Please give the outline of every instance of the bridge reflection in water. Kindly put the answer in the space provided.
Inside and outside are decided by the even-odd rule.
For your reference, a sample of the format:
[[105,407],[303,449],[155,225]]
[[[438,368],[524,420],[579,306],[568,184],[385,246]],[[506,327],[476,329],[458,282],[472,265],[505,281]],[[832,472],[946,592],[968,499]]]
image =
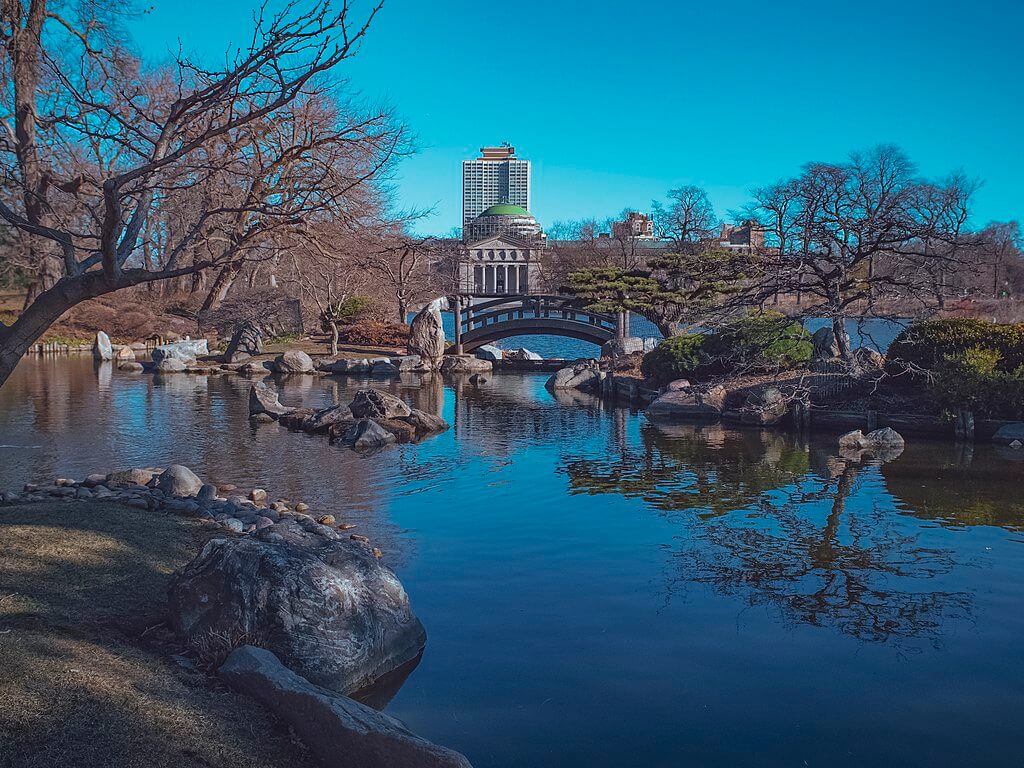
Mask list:
[[455,353],[460,354],[508,337],[526,335],[551,335],[568,337],[601,345],[615,338],[623,336],[628,324],[626,313],[604,314],[588,310],[578,298],[553,295],[524,295],[520,296],[502,296],[498,298],[466,296],[457,296],[454,303],[455,323]]

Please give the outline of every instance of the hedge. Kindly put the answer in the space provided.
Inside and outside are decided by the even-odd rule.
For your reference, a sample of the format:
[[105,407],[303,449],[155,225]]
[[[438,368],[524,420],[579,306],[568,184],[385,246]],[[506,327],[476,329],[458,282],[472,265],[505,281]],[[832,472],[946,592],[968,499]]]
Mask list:
[[898,374],[910,370],[936,371],[949,361],[957,359],[970,350],[990,350],[1000,353],[996,371],[1013,372],[1024,364],[1024,323],[1012,324],[999,324],[973,319],[942,319],[917,322],[899,334],[889,348],[887,356],[891,373]]

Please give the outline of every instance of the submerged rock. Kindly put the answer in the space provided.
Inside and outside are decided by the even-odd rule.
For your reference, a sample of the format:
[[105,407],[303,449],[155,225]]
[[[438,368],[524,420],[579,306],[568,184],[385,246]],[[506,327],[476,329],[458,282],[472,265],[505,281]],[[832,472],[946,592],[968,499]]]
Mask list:
[[434,744],[414,734],[397,720],[345,696],[314,685],[282,664],[272,651],[247,645],[234,650],[217,673],[230,687],[257,700],[286,722],[311,752],[328,768],[399,768],[405,766],[420,768],[471,768],[469,761],[461,754]]
[[156,362],[154,369],[157,373],[181,373],[186,372],[187,368],[186,363],[179,359],[175,358],[164,358]]
[[247,638],[277,655],[283,662],[315,684],[346,694],[358,690],[419,655],[427,635],[410,608],[408,596],[394,573],[381,564],[367,545],[350,540],[303,536],[297,523],[280,524],[263,529],[253,537],[211,540],[191,563],[174,577],[168,594],[171,623],[195,650],[203,651],[214,638]]
[[838,439],[840,449],[849,450],[860,450],[879,455],[883,455],[888,458],[895,458],[905,448],[905,441],[899,433],[888,427],[884,427],[865,434],[860,430],[855,430],[841,435]]
[[464,355],[446,355],[441,364],[441,373],[447,375],[452,375],[469,374],[483,372],[490,372],[493,367],[491,361]]

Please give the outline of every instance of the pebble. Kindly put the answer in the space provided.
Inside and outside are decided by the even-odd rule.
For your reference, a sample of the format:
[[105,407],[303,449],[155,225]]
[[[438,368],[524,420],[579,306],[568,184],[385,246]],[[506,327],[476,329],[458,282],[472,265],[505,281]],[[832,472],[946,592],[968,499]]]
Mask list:
[[336,520],[334,516],[329,514],[323,516],[318,519],[318,522],[324,525],[331,526],[336,525]]
[[351,540],[357,541],[365,543],[369,543],[369,538],[363,535],[355,534],[351,534],[350,537]]
[[229,518],[222,521],[221,524],[225,529],[233,531],[237,533],[242,533],[244,529],[244,525],[241,520],[234,518]]
[[308,505],[302,502],[300,502],[295,505],[295,511],[302,513],[308,511],[309,507]]
[[249,493],[249,499],[256,504],[264,504],[267,500],[267,493],[265,489],[255,488]]

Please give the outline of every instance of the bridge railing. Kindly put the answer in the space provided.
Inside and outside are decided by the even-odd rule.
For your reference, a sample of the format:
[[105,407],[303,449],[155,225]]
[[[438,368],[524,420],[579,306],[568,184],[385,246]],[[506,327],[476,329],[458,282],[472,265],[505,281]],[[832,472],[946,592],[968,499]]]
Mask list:
[[577,299],[562,296],[540,295],[506,296],[475,303],[467,302],[462,305],[458,319],[461,335],[493,325],[518,320],[554,319],[583,324],[613,332],[617,329],[615,316],[592,312],[582,307]]

